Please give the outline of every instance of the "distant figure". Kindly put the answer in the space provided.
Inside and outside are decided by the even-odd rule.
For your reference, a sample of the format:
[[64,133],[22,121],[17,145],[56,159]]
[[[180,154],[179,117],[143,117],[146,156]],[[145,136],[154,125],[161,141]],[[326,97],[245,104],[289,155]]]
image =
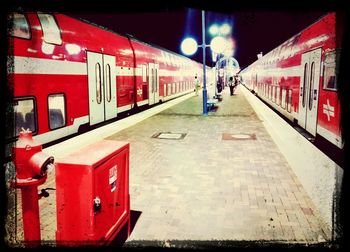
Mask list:
[[240,83],[240,77],[237,75],[235,75],[234,78],[234,92],[236,88]]
[[232,96],[234,94],[234,90],[235,84],[232,76],[230,77],[229,78],[228,85],[230,89],[230,95]]
[[198,78],[197,77],[196,75],[195,78],[195,95],[198,96],[198,91],[200,88],[200,82]]
[[221,77],[219,77],[217,81],[216,88],[217,89],[217,93],[221,93],[223,89],[223,81]]

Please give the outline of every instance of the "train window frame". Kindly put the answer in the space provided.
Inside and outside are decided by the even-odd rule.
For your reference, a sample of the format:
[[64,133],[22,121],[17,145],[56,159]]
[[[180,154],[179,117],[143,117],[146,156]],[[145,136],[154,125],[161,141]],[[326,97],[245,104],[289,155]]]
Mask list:
[[290,114],[291,113],[292,101],[292,89],[287,89],[287,96],[286,94],[287,98],[286,96],[287,102],[287,110]]
[[[63,41],[62,42],[62,37],[61,30],[54,15],[53,14],[38,12],[37,14],[41,28],[43,35],[43,39],[45,42],[45,43],[57,45],[62,45]],[[43,25],[43,20],[42,18],[50,19],[51,17],[51,26],[49,23],[47,26]],[[51,29],[55,28],[54,29],[54,30]],[[52,35],[53,39],[51,37]],[[52,34],[53,32],[53,36]]]
[[[107,102],[111,102],[112,98],[112,86],[111,81],[112,83],[111,74],[111,68],[110,64],[107,63],[105,66],[106,68],[105,70],[106,74],[105,73],[106,81],[105,85],[106,89],[106,98]],[[109,72],[107,69],[108,66],[109,70]]]
[[287,100],[287,90],[286,88],[282,88],[281,97],[281,101],[282,99],[281,104],[281,108],[286,109],[287,102],[286,98]]
[[[50,130],[56,130],[65,127],[67,124],[67,106],[66,95],[63,93],[49,93],[47,97],[47,107],[48,121],[48,125]],[[63,110],[64,108],[63,114],[62,112],[64,122],[63,125],[56,127],[51,127],[50,112],[50,97],[52,97],[53,96],[62,96],[63,98]]]
[[155,77],[154,81],[155,87],[155,92],[159,92],[158,88],[159,82],[159,76],[158,69],[156,68],[154,68],[154,79]]
[[[26,96],[20,97],[14,97],[12,102],[13,104],[17,103],[20,101],[32,100],[33,102],[33,109],[32,107],[34,118],[34,124],[35,130],[31,132],[33,136],[38,134],[39,130],[38,120],[37,101],[35,96]],[[14,139],[18,139],[19,135],[19,132],[17,136],[16,132],[16,128],[15,127],[14,133],[15,134],[8,137],[10,140]],[[13,126],[16,127],[16,122],[15,118],[13,118],[14,124]],[[15,110],[13,110],[13,114],[15,117]],[[13,106],[14,107],[16,105],[13,105]],[[23,117],[25,117],[24,114]],[[26,128],[25,130],[27,130]]]
[[172,83],[172,88],[171,92],[172,94],[176,94],[176,83]]
[[309,75],[308,77],[308,64],[307,61],[304,65],[303,83],[302,89],[303,87],[302,94],[302,107],[305,108],[306,104],[306,89]]
[[141,66],[142,70],[142,81],[143,83],[147,82],[147,66],[145,65],[143,65]]
[[273,87],[275,88],[274,99],[274,103],[278,104],[277,103],[277,86]]
[[308,107],[310,111],[312,110],[313,106],[313,92],[314,86],[315,70],[315,64],[314,60],[311,64],[310,70],[309,87]]
[[[95,76],[96,92],[96,100],[97,104],[101,104],[102,102],[102,83],[101,79],[102,79],[101,69],[101,65],[97,62],[95,65]],[[97,69],[97,65],[99,68],[99,83],[97,83],[97,76],[98,76],[96,71]]]
[[[338,91],[337,78],[337,65],[339,65],[340,55],[340,49],[336,49],[326,53],[325,54],[322,66],[322,89],[324,90],[336,92]],[[326,87],[328,86],[326,82],[325,84],[326,78],[325,79],[326,70],[326,65],[330,64],[329,65],[331,66],[329,67],[334,69],[334,88]],[[329,57],[334,57],[334,61],[333,59],[330,63],[326,62]]]
[[170,96],[171,94],[171,90],[172,86],[171,83],[168,83],[167,86],[167,96]]
[[[31,28],[28,21],[27,16],[23,13],[13,12],[10,16],[11,21],[9,29],[9,35],[13,37],[19,38],[20,39],[31,40],[32,36]],[[15,24],[15,20],[14,16],[16,15],[19,15],[23,17],[24,18],[26,31],[25,32],[25,36],[23,35],[16,34]],[[21,26],[20,28],[22,28]]]

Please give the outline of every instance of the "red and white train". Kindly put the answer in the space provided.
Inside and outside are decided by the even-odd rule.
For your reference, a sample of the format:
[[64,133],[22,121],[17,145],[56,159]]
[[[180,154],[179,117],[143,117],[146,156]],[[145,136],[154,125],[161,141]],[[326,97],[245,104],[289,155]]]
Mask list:
[[95,125],[117,117],[119,113],[143,106],[152,105],[193,91],[195,76],[202,80],[203,65],[183,56],[158,47],[147,44],[130,37],[123,36],[93,24],[61,14],[31,13],[16,13],[12,14],[13,24],[9,43],[14,46],[9,54],[9,61],[13,60],[13,66],[8,69],[10,84],[14,95],[13,102],[15,126],[14,137],[17,136],[22,127],[33,131],[34,139],[44,144],[78,132],[82,127]]
[[341,149],[343,146],[340,127],[340,103],[338,99],[338,86],[336,81],[337,77],[337,65],[339,61],[341,46],[340,44],[342,36],[342,23],[340,18],[334,13],[329,13],[256,61],[241,72],[245,86],[249,89],[253,91],[262,99],[287,118],[292,121],[296,122],[309,133],[315,137],[319,135]]

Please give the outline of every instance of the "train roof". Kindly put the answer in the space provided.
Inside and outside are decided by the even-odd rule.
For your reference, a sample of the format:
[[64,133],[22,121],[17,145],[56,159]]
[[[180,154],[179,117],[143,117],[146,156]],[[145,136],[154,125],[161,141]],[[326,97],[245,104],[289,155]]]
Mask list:
[[307,29],[315,24],[324,18],[334,12],[329,12],[326,14],[321,16],[316,20],[306,27],[297,33],[292,36],[291,36],[286,40],[284,41],[280,44],[272,49],[262,57],[261,58],[256,60],[249,65],[244,69],[246,69],[253,65],[257,62],[261,60],[271,54],[272,54],[273,51],[276,50],[285,43],[291,39],[300,35]]
[[74,19],[76,19],[82,22],[95,26],[99,28],[117,35],[126,38],[128,38],[133,41],[143,44],[147,46],[153,47],[175,55],[182,58],[195,62],[199,64],[203,64],[201,63],[196,61],[183,55],[179,54],[168,49],[162,47],[158,45],[147,42],[142,41],[134,37],[133,35],[129,34],[122,34],[110,29],[100,25],[88,20],[82,18],[78,18],[70,16],[71,15],[64,13],[60,13]]

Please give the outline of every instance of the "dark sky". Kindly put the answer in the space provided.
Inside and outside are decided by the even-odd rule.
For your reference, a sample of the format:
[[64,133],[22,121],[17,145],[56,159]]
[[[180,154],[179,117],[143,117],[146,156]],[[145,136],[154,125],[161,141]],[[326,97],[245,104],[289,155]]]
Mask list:
[[[314,11],[298,10],[289,11],[283,10],[244,10],[235,12],[221,12],[206,11],[206,27],[208,31],[210,24],[227,22],[233,26],[233,31],[232,36],[235,38],[237,46],[235,57],[243,68],[257,59],[257,54],[261,51],[265,54],[327,13],[328,12],[318,10]],[[187,36],[194,36],[200,44],[201,42],[201,11],[197,9],[184,8],[180,10],[172,10],[152,12],[134,12],[128,11],[121,13],[104,12],[103,14],[97,12],[81,13],[72,12],[67,14],[74,17],[81,18],[100,25],[122,34],[130,34],[142,41],[154,44],[178,53],[182,54],[180,48],[181,41]],[[196,60],[202,62],[202,48],[190,57]],[[210,54],[210,49],[207,49],[207,64],[212,65]],[[206,30],[206,44],[210,43],[211,38]]]

